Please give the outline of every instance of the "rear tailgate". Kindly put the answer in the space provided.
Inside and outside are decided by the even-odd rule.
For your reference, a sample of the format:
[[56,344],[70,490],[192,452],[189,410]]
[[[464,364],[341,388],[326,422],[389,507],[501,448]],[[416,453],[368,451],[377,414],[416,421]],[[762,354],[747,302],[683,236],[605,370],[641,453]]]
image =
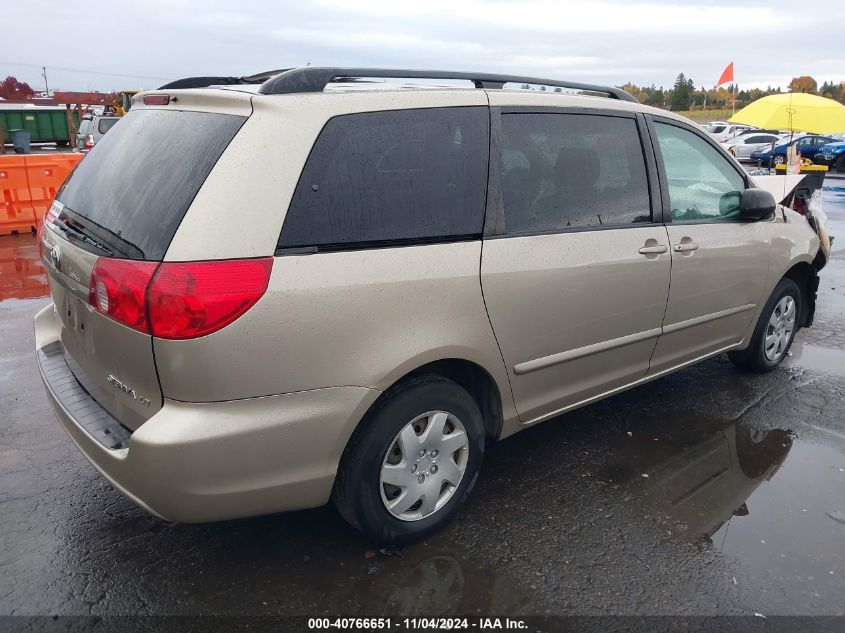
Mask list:
[[[92,273],[97,265],[125,262],[154,270],[162,259],[190,204],[224,150],[245,121],[247,116],[190,110],[138,108],[119,121],[80,164],[58,194],[42,230],[41,247],[53,299],[61,325],[61,340],[68,365],[84,389],[122,424],[134,430],[162,407],[162,395],[156,370],[151,336],[141,327],[132,327],[104,314],[90,303],[103,304],[103,288],[98,286],[90,299]],[[134,288],[117,280],[118,292],[132,293],[145,311],[145,287]]]
[[97,402],[124,425],[134,430],[161,408],[162,398],[153,358],[151,337],[121,324],[95,311],[88,303],[89,282],[93,268],[98,256],[77,246],[57,231],[45,229],[42,240],[42,250],[52,296],[61,325],[61,339],[67,363],[81,385]]

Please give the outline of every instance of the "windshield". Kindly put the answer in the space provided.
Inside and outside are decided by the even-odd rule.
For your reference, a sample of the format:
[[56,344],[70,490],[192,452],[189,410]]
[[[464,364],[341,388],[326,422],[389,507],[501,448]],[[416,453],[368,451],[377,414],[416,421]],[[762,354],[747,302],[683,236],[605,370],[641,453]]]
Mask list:
[[108,134],[103,137],[76,169],[55,198],[64,206],[62,221],[108,247],[117,256],[135,259],[161,260],[190,204],[216,162],[244,122],[246,117],[214,113],[140,109],[132,111]]

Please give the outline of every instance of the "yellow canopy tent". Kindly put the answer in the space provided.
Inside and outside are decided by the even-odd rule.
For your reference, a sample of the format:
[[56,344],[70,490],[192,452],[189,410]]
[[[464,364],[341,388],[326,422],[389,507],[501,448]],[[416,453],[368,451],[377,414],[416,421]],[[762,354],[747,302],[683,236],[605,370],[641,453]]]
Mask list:
[[746,124],[761,128],[808,132],[821,134],[845,132],[845,106],[834,100],[804,93],[785,93],[771,95],[758,99],[742,109],[730,118],[728,122]]

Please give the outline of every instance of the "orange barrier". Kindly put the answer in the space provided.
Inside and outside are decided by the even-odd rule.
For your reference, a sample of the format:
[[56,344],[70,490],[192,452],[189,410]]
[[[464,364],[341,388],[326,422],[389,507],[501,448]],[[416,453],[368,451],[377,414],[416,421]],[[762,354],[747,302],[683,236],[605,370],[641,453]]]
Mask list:
[[58,190],[73,169],[84,156],[80,154],[68,153],[64,154],[18,155],[0,156],[0,235],[35,231],[37,226],[49,208]]

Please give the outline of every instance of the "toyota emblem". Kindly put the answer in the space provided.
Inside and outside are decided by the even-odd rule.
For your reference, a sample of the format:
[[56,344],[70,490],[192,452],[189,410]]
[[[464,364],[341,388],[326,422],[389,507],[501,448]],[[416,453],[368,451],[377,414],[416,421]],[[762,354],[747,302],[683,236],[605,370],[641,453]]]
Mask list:
[[56,244],[51,250],[50,254],[50,258],[51,262],[55,269],[59,270],[60,266],[61,256],[61,252],[58,246]]

